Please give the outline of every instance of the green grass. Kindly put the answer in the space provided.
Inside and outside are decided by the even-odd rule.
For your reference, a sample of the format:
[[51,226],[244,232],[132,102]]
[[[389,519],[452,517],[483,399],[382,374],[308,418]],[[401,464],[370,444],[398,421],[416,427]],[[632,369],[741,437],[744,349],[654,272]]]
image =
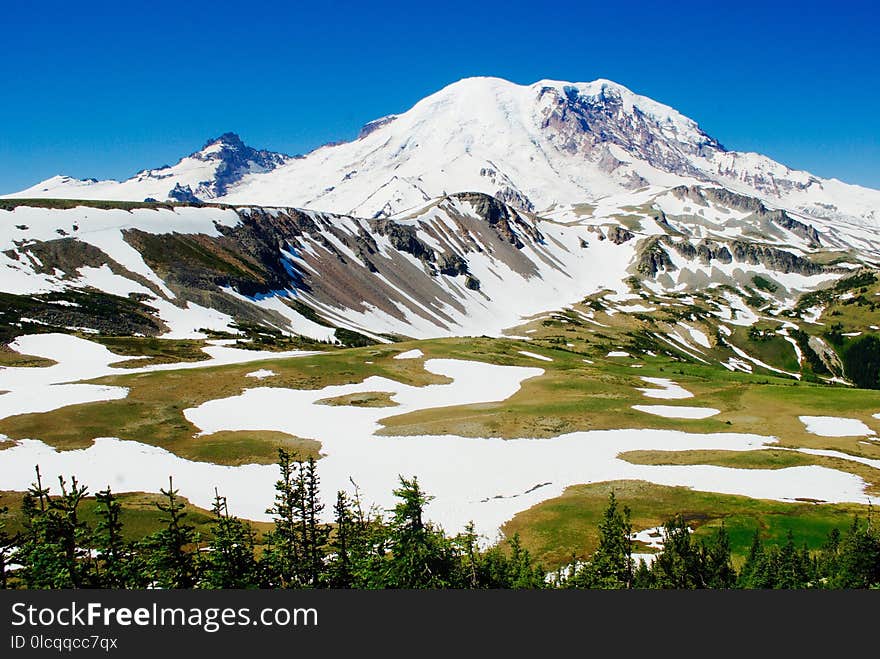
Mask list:
[[610,481],[570,487],[559,497],[546,501],[518,514],[502,528],[507,538],[518,532],[526,548],[549,569],[569,563],[573,557],[581,559],[589,557],[598,545],[597,529],[610,492],[614,491],[619,503],[630,508],[634,531],[660,526],[675,514],[682,514],[698,539],[713,535],[722,522],[730,535],[735,562],[741,562],[749,548],[754,532],[758,529],[766,542],[782,544],[789,529],[812,549],[818,548],[833,528],[844,530],[851,523],[853,515],[867,516],[869,508],[852,504],[785,503],[697,491],[682,487],[661,486],[641,481]]
[[6,346],[0,345],[0,366],[5,367],[47,367],[58,363],[53,360],[35,356],[19,353],[12,350]]
[[144,358],[124,360],[112,365],[116,367],[128,367],[135,368],[157,364],[200,361],[209,359],[209,355],[201,349],[207,344],[202,340],[182,339],[161,339],[153,337],[134,337],[94,336],[89,339],[105,346],[112,352],[121,356],[132,357],[148,357]]
[[687,450],[683,451],[639,450],[629,451],[619,454],[618,458],[634,464],[645,465],[713,465],[741,469],[775,469],[818,464],[818,456],[789,451],[768,449],[748,451],[716,450]]
[[269,438],[257,428],[223,441],[194,437],[200,431],[184,417],[183,411],[208,401],[238,395],[244,390],[261,385],[245,375],[255,369],[266,368],[276,372],[270,386],[297,389],[318,389],[327,386],[361,382],[370,375],[377,375],[415,386],[450,382],[447,378],[427,373],[419,360],[395,360],[391,358],[402,350],[397,344],[336,351],[308,357],[271,359],[234,365],[116,375],[97,379],[92,382],[129,388],[129,393],[125,399],[68,406],[50,412],[12,416],[0,421],[0,432],[13,439],[36,438],[62,450],[85,448],[97,437],[111,436],[158,446],[185,458],[237,465],[241,461],[240,451],[270,462],[275,453],[275,437]]
[[358,392],[339,396],[321,399],[314,402],[317,404],[337,406],[371,407],[376,408],[391,407],[398,406],[397,402],[393,401],[389,392]]
[[246,431],[222,431],[200,436],[180,450],[191,460],[234,466],[246,464],[273,464],[277,462],[279,448],[283,448],[295,455],[297,459],[304,460],[311,458],[318,460],[323,456],[320,452],[321,444],[318,440],[300,438],[283,432],[259,430]]
[[[754,340],[749,337],[748,328],[744,327],[736,327],[728,340],[751,356],[773,367],[792,373],[799,373],[801,369],[793,345],[781,336],[775,334],[775,328],[782,325],[776,323],[771,326],[764,324],[758,326],[766,332],[764,339]],[[761,367],[753,366],[757,369]]]
[[[157,509],[156,503],[164,500],[160,494],[136,492],[116,494],[122,507],[121,518],[124,536],[131,541],[139,540],[163,527],[163,519],[166,515]],[[10,491],[0,491],[0,507],[8,505],[9,513],[7,530],[14,533],[22,530],[24,518],[21,512],[22,492]],[[185,505],[186,521],[194,526],[202,538],[211,538],[212,515],[210,511],[198,507],[188,502],[187,498],[179,497]],[[98,520],[96,513],[96,500],[90,496],[83,501],[79,510],[80,518],[94,528]],[[263,522],[250,522],[259,534],[270,530],[272,524]],[[57,486],[52,488],[53,495],[58,493],[57,484],[50,484]]]

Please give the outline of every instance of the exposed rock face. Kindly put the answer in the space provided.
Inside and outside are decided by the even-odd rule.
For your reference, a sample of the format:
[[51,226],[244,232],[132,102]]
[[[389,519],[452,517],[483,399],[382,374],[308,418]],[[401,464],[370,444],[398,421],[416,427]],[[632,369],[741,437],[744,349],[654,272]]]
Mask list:
[[356,139],[360,140],[366,137],[373,132],[378,129],[389,124],[397,118],[397,115],[389,115],[369,122],[362,127]]
[[723,188],[695,186],[677,186],[670,191],[679,199],[691,201],[697,205],[706,206],[709,201],[726,208],[751,213],[754,219],[768,221],[808,241],[809,246],[816,247],[821,246],[821,241],[818,231],[811,225],[802,222],[794,218],[783,210],[770,210],[757,198],[739,194]]
[[265,150],[258,150],[244,144],[237,134],[230,132],[208,141],[200,152],[194,153],[191,157],[202,160],[219,160],[214,180],[202,183],[199,187],[199,193],[208,198],[222,197],[231,185],[239,181],[245,174],[271,171],[288,160],[290,156]]
[[613,226],[607,230],[607,238],[616,245],[624,244],[623,243],[634,238],[635,234],[621,226]]
[[540,99],[544,105],[543,115],[540,126],[549,136],[557,148],[566,153],[588,155],[606,171],[612,171],[623,163],[609,152],[606,145],[615,145],[634,157],[662,170],[706,180],[706,175],[691,164],[687,156],[701,156],[712,150],[724,150],[720,144],[704,133],[698,132],[696,139],[688,139],[675,133],[666,133],[655,119],[636,107],[627,108],[623,95],[616,86],[607,85],[595,96],[580,95],[575,87],[568,87],[563,93],[553,87],[546,87],[540,91]]
[[512,209],[499,199],[478,193],[463,193],[454,195],[453,197],[472,204],[475,212],[485,219],[492,228],[504,239],[518,249],[523,248],[523,244],[516,231],[521,231],[537,242],[543,241],[543,236],[531,225],[523,221]]
[[88,289],[33,295],[19,295],[0,293],[0,345],[5,345],[21,333],[55,331],[64,331],[70,328],[85,329],[113,335],[134,335],[155,336],[168,329],[156,315],[156,311],[132,296],[124,297]]
[[178,182],[168,193],[168,198],[171,200],[186,203],[201,204],[201,200],[194,194],[190,186],[188,185],[184,187]]
[[701,262],[705,264],[709,264],[714,259],[726,264],[731,262],[733,258],[727,246],[721,245],[709,240],[704,239],[698,244],[696,249],[697,255]]
[[773,211],[769,211],[765,214],[771,221],[808,241],[810,247],[817,247],[821,245],[820,237],[817,230],[813,226],[801,222],[793,218],[784,211],[778,210]]
[[534,212],[534,205],[520,190],[507,186],[495,193],[494,197],[504,203],[527,212]]
[[653,278],[661,272],[673,271],[677,269],[666,250],[663,247],[661,243],[662,236],[656,236],[648,239],[640,252],[635,265],[635,269],[639,274]]
[[696,244],[687,239],[675,240],[668,235],[652,237],[642,248],[636,263],[636,272],[654,278],[658,273],[677,269],[664,248],[670,247],[678,254],[688,260],[698,260],[704,265],[708,265],[715,261],[726,264],[734,262],[756,266],[760,265],[770,270],[785,273],[795,273],[808,276],[824,273],[836,273],[844,270],[819,265],[803,257],[775,247],[737,240],[724,244],[718,241],[704,239]]
[[439,255],[437,259],[437,267],[439,272],[444,275],[453,276],[468,275],[468,264],[462,257],[457,254],[444,254]]
[[417,237],[417,230],[415,226],[398,224],[392,220],[382,219],[384,220],[373,220],[370,226],[380,235],[387,236],[394,248],[412,255],[416,258],[427,263],[433,263],[436,258],[434,251]]
[[818,265],[804,258],[783,250],[768,246],[759,245],[738,240],[731,243],[731,251],[735,261],[756,265],[760,264],[772,270],[785,273],[795,273],[805,275],[813,275],[828,271],[824,266]]

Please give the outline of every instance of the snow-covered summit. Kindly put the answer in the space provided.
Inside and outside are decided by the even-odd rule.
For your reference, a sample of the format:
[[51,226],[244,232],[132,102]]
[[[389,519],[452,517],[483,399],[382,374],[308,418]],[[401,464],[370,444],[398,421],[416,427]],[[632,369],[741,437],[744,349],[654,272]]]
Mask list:
[[295,206],[371,217],[397,215],[445,194],[467,191],[487,193],[523,209],[537,212],[639,189],[710,183],[759,197],[772,206],[816,217],[854,221],[873,226],[880,217],[880,192],[797,171],[759,154],[728,151],[695,122],[672,108],[605,79],[579,83],[546,80],[523,86],[500,78],[476,77],[457,81],[423,99],[407,111],[368,122],[355,140],[322,146],[301,158],[248,148],[235,134],[225,134],[171,167],[144,171],[125,181],[83,181],[58,176],[11,196],[104,199],[213,200],[236,204]]
[[183,158],[174,165],[142,170],[125,181],[86,179],[81,180],[66,176],[56,176],[8,197],[17,198],[97,199],[137,201],[150,200],[195,201],[213,200],[226,194],[229,187],[239,182],[245,174],[268,172],[293,158],[289,156],[265,150],[258,150],[246,145],[236,133],[228,132],[206,142],[201,149]]

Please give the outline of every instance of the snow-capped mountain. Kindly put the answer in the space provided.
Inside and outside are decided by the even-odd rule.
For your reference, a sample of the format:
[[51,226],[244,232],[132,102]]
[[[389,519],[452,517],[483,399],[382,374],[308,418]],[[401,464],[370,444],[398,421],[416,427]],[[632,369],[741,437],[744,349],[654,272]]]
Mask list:
[[144,170],[124,181],[87,179],[82,180],[64,176],[56,176],[9,197],[28,198],[90,199],[140,201],[144,200],[190,202],[213,200],[224,196],[247,175],[269,172],[296,158],[286,155],[248,147],[235,133],[226,133],[207,142],[202,149],[183,158],[176,165]]
[[58,176],[10,196],[129,200],[210,200],[233,204],[284,205],[369,217],[394,216],[450,192],[475,191],[489,194],[525,210],[542,211],[561,205],[589,202],[613,194],[645,187],[714,183],[762,199],[770,205],[815,217],[853,221],[872,226],[880,219],[880,192],[793,170],[760,154],[728,151],[691,120],[673,109],[604,79],[582,84],[546,80],[525,86],[494,78],[467,78],[424,98],[408,111],[369,122],[354,141],[323,146],[300,158],[247,148],[236,136],[228,133],[171,167],[144,171],[125,181],[83,181]]

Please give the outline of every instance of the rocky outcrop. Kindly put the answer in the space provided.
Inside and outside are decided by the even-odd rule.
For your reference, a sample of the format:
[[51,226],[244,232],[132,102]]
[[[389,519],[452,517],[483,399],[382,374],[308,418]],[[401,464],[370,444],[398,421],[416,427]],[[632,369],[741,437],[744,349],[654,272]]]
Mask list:
[[708,264],[713,260],[717,260],[722,263],[728,264],[733,260],[733,256],[727,247],[710,240],[705,239],[700,241],[696,248],[696,254],[702,264]]
[[521,191],[506,185],[505,187],[497,191],[494,196],[497,200],[523,211],[530,212],[534,212],[534,205]]
[[821,246],[821,240],[818,232],[813,226],[801,222],[793,218],[784,211],[778,210],[773,211],[768,211],[765,215],[768,219],[779,226],[788,230],[806,240],[810,247],[817,247]]
[[636,272],[653,278],[657,273],[676,269],[665,249],[670,248],[687,260],[697,260],[704,265],[709,265],[714,261],[725,264],[736,262],[755,266],[760,265],[775,272],[794,273],[809,276],[824,273],[838,272],[838,269],[820,265],[793,253],[771,246],[736,240],[726,244],[716,241],[704,239],[696,244],[687,239],[675,240],[671,236],[664,235],[651,238],[641,250],[636,263]]
[[[543,107],[540,127],[555,146],[564,153],[585,155],[607,172],[616,170],[623,163],[609,153],[607,146],[615,145],[636,159],[646,162],[660,170],[707,180],[707,175],[692,164],[687,156],[701,156],[710,151],[725,150],[719,143],[700,131],[688,139],[675,133],[668,132],[652,117],[634,106],[628,108],[620,90],[613,85],[604,86],[599,94],[584,96],[573,87],[565,88],[564,92],[550,86],[540,89],[539,100]],[[627,181],[633,186],[641,185],[638,181]]]
[[468,264],[462,257],[457,254],[448,254],[444,253],[437,256],[437,268],[440,274],[451,276],[468,275]]
[[635,234],[621,226],[613,226],[607,230],[606,236],[613,244],[620,245],[634,238]]
[[417,236],[416,226],[399,224],[392,220],[381,219],[371,221],[371,225],[378,235],[386,236],[393,247],[398,250],[405,252],[426,263],[433,263],[436,258],[434,251]]
[[790,252],[769,246],[755,244],[738,240],[732,242],[730,246],[731,252],[735,261],[755,265],[762,265],[773,271],[788,273],[795,273],[808,276],[823,273],[829,270],[825,267],[814,263]]
[[648,239],[640,251],[635,264],[636,271],[641,275],[653,278],[660,272],[675,271],[677,268],[663,246],[663,240],[664,236],[656,236]]
[[205,182],[200,186],[198,191],[207,198],[215,198],[225,195],[229,187],[240,180],[245,174],[271,171],[291,158],[284,154],[263,150],[258,150],[246,145],[236,133],[228,132],[216,138],[208,141],[201,151],[194,153],[191,157],[202,160],[213,160],[218,162],[214,180]]
[[168,193],[168,199],[179,202],[196,204],[200,204],[201,200],[194,194],[190,186],[188,185],[184,187],[178,182]]
[[481,193],[462,193],[450,196],[471,204],[477,214],[486,221],[495,232],[506,241],[520,250],[524,245],[517,232],[522,232],[534,241],[539,242],[544,238],[535,227],[524,221],[516,211],[498,199]]
[[821,239],[817,230],[811,225],[801,222],[782,210],[772,210],[767,208],[762,201],[756,198],[733,192],[724,188],[696,186],[677,186],[671,190],[672,194],[679,199],[691,201],[699,205],[706,206],[709,201],[722,207],[752,214],[755,219],[771,222],[777,226],[792,232],[806,241],[811,248],[821,246]]

